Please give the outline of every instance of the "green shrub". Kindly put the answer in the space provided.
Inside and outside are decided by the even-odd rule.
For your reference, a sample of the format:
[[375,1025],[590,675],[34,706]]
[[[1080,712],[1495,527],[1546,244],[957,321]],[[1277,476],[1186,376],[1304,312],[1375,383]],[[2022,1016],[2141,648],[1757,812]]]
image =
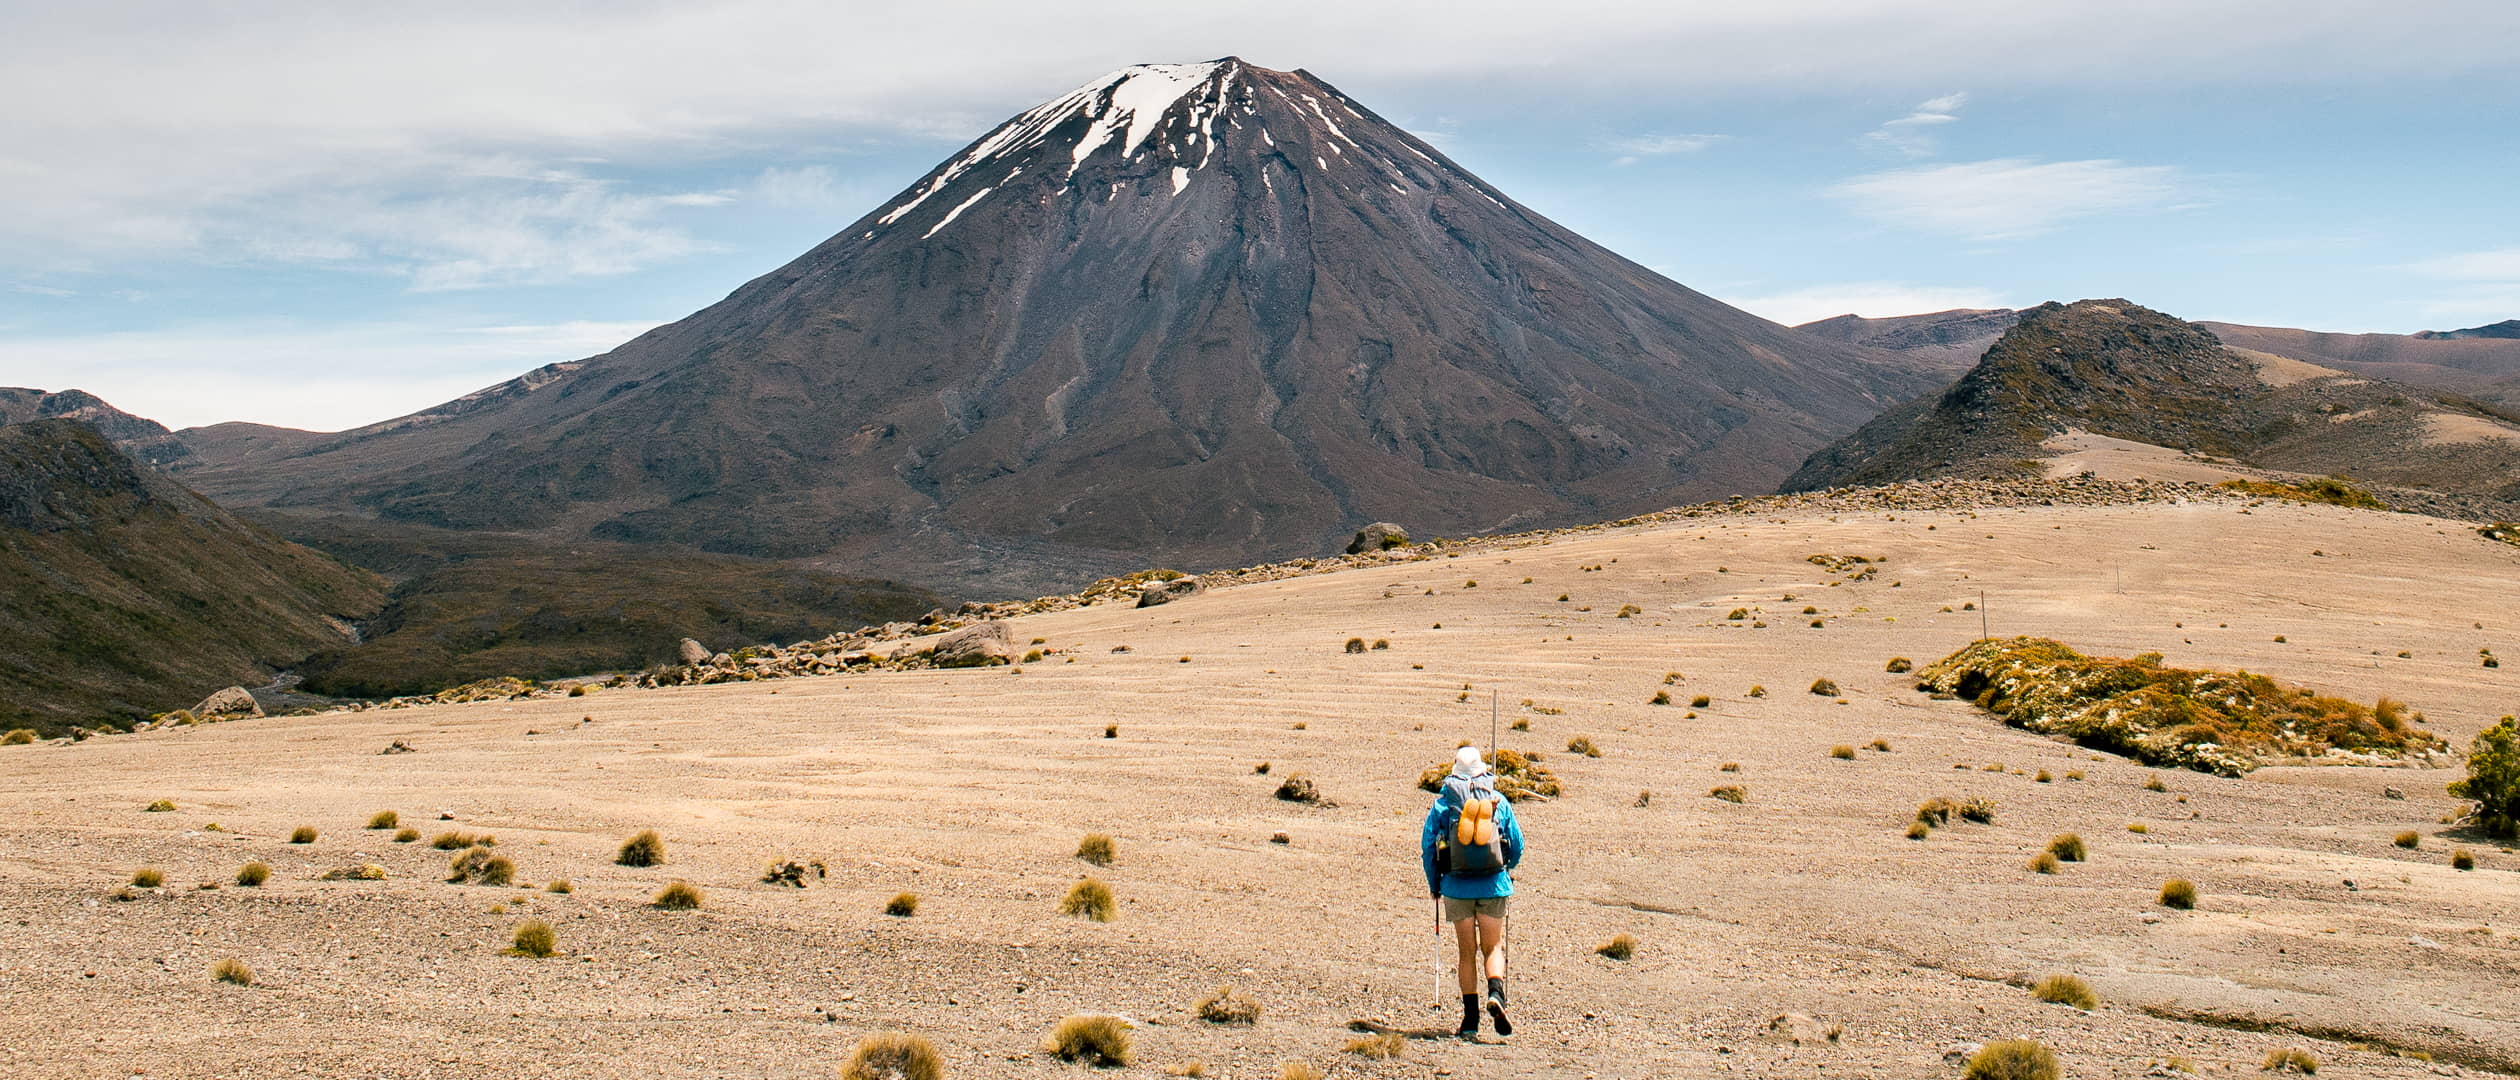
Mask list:
[[2046,850],[2060,860],[2067,862],[2082,862],[2086,860],[2087,852],[2085,841],[2076,833],[2065,833],[2052,838]]
[[1196,1015],[1202,1020],[1214,1024],[1246,1025],[1255,1023],[1262,1012],[1262,1007],[1254,998],[1238,993],[1232,986],[1225,986],[1216,993],[1197,1002],[1195,1008]]
[[2099,1003],[2099,998],[2087,981],[2077,976],[2058,974],[2047,976],[2034,985],[2033,991],[2036,998],[2044,1002],[2067,1004],[2084,1011],[2093,1010]]
[[231,957],[217,961],[212,967],[211,972],[215,980],[241,986],[249,986],[253,984],[255,976],[251,968],[240,960]]
[[625,842],[618,851],[616,861],[619,865],[635,867],[649,867],[660,865],[665,859],[665,845],[660,835],[653,830],[643,830]]
[[1062,900],[1058,909],[1063,915],[1080,916],[1098,922],[1109,922],[1115,913],[1116,903],[1111,888],[1097,879],[1088,877],[1076,882]]
[[2448,786],[2451,796],[2474,801],[2473,821],[2490,835],[2505,839],[2520,837],[2520,719],[2505,715],[2497,724],[2480,733],[2472,743],[2468,761],[2469,776]]
[[1096,866],[1108,866],[1115,858],[1115,846],[1112,838],[1108,834],[1093,833],[1083,836],[1075,854],[1077,858],[1082,859]]
[[1631,934],[1619,933],[1595,948],[1595,952],[1599,955],[1612,960],[1625,961],[1633,957],[1637,944],[1636,940]]
[[251,861],[239,868],[234,879],[237,885],[243,887],[260,887],[266,883],[272,872],[271,867],[261,861]]
[[505,952],[509,955],[544,958],[554,955],[556,947],[556,935],[554,930],[546,921],[535,919],[520,924],[513,932],[511,947]]
[[840,1080],[944,1080],[943,1058],[926,1038],[904,1033],[884,1032],[867,1036],[855,1044],[840,1071]]
[[2191,910],[2196,906],[2197,892],[2195,885],[2187,879],[2171,879],[2161,889],[2159,901],[2163,906],[2181,910]]
[[652,899],[653,906],[665,910],[679,911],[697,909],[703,905],[704,895],[701,890],[684,882],[675,881],[662,888]]
[[897,917],[915,917],[919,904],[919,898],[913,893],[903,892],[895,895],[886,905],[884,911],[887,915]]
[[1045,1042],[1044,1049],[1064,1060],[1117,1067],[1129,1065],[1132,1051],[1128,1025],[1117,1017],[1105,1015],[1075,1015],[1063,1019],[1055,1026]]
[[2060,1068],[2053,1054],[2037,1041],[2022,1039],[1990,1041],[1969,1058],[1964,1071],[1964,1080],[2059,1080]]
[[289,838],[288,843],[301,845],[314,843],[318,836],[317,830],[310,826],[299,826],[293,830]]

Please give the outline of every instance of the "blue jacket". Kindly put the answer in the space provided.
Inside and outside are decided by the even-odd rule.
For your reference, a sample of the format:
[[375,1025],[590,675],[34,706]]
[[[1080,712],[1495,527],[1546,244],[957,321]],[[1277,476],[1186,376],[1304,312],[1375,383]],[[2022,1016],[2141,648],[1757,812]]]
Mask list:
[[1513,889],[1510,871],[1518,865],[1523,852],[1524,838],[1509,800],[1499,796],[1498,827],[1504,853],[1505,870],[1476,874],[1437,874],[1436,854],[1445,821],[1457,819],[1459,807],[1451,785],[1447,784],[1439,793],[1426,818],[1422,831],[1421,856],[1422,868],[1432,894],[1455,899],[1494,899],[1512,895]]

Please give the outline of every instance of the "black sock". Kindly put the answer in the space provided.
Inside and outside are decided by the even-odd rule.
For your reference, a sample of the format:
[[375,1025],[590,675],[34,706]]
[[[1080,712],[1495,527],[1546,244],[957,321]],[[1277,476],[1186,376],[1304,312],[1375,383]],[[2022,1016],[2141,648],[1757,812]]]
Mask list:
[[1507,1004],[1507,998],[1504,979],[1500,977],[1490,977],[1486,980],[1487,994],[1488,998],[1500,1005]]
[[1475,994],[1465,994],[1461,996],[1463,1008],[1463,1017],[1461,1028],[1464,1031],[1476,1032],[1479,1024],[1479,996]]

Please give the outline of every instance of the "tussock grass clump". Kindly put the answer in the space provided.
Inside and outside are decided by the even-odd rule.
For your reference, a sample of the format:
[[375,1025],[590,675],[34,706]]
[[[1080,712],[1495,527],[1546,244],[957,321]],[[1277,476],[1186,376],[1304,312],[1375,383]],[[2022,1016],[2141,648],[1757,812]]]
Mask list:
[[399,817],[397,812],[390,810],[384,810],[376,813],[371,816],[366,825],[367,830],[386,830],[396,828],[399,824]]
[[2034,995],[2039,1001],[2066,1004],[2086,1012],[2095,1008],[2099,1003],[2099,997],[2086,980],[2074,975],[2054,974],[2042,978],[2033,988]]
[[1407,1039],[1398,1033],[1386,1032],[1352,1038],[1343,1047],[1343,1052],[1371,1060],[1387,1060],[1403,1056],[1407,1049]]
[[1708,797],[1737,804],[1746,803],[1747,794],[1746,789],[1740,785],[1720,785],[1708,791]]
[[1349,654],[1361,654],[1367,651],[1367,643],[1360,637],[1352,637],[1345,642],[1344,651]]
[[667,885],[652,897],[652,905],[660,909],[673,911],[692,910],[700,908],[704,901],[704,894],[700,889],[680,880]]
[[289,837],[288,843],[301,845],[314,843],[318,836],[317,830],[311,826],[299,826],[294,829]]
[[1907,673],[1913,671],[1913,662],[1907,657],[1893,657],[1888,660],[1885,666],[1885,671],[1889,673]]
[[2023,1039],[2006,1039],[1987,1043],[1968,1060],[1964,1070],[1964,1080],[2058,1080],[2061,1074],[2059,1065],[2053,1054],[2037,1041]]
[[255,979],[255,972],[241,960],[231,957],[221,959],[212,965],[211,974],[218,981],[240,986],[251,986]]
[[1977,797],[1963,799],[1956,807],[1956,813],[1964,820],[1980,824],[1993,824],[1996,814],[1997,805],[1993,800]]
[[[1509,800],[1516,802],[1553,799],[1562,794],[1563,786],[1552,772],[1540,764],[1541,754],[1504,749],[1490,754],[1490,762],[1496,775],[1496,789]],[[1448,759],[1421,771],[1418,788],[1429,793],[1440,791],[1445,777],[1450,773],[1453,763]]]
[[[1650,700],[1650,704],[1659,706],[1670,705],[1673,699],[1668,690],[1657,690]],[[1524,725],[1527,729],[1527,721],[1518,720],[1517,723]]]
[[271,867],[261,861],[251,861],[240,867],[234,878],[235,884],[241,887],[260,887],[266,883],[272,872]]
[[2395,836],[2393,842],[2396,847],[2411,850],[2418,849],[2421,841],[2421,834],[2414,830],[2407,830],[2399,833]]
[[625,842],[617,852],[616,864],[634,867],[650,867],[658,865],[665,861],[665,843],[655,830],[643,830]]
[[840,1080],[943,1080],[945,1073],[941,1056],[930,1041],[917,1035],[894,1032],[882,1032],[865,1037],[855,1044],[840,1070]]
[[2147,835],[2150,831],[2148,824],[2140,822],[2136,822],[2127,824],[2126,828],[2128,832],[2140,835]]
[[396,831],[391,841],[395,843],[410,843],[418,841],[421,835],[418,829],[408,827],[402,827]]
[[1291,1060],[1282,1064],[1277,1080],[1325,1080],[1325,1075],[1322,1071],[1306,1062],[1298,1060]]
[[1059,910],[1063,915],[1086,918],[1098,922],[1110,922],[1116,910],[1116,900],[1110,887],[1094,877],[1085,877],[1072,886],[1060,903]]
[[2316,1075],[2319,1066],[2316,1058],[2306,1050],[2296,1047],[2287,1047],[2270,1051],[2262,1063],[2262,1071],[2277,1073],[2295,1072],[2305,1075]]
[[1245,1025],[1256,1023],[1263,1009],[1256,999],[1239,993],[1230,985],[1195,1003],[1195,1011],[1199,1019],[1214,1024]]
[[1108,834],[1091,833],[1085,835],[1080,841],[1074,856],[1097,866],[1107,866],[1114,860],[1116,851],[1113,839]]
[[1691,708],[1706,708],[1711,706],[1711,697],[1707,695],[1697,695],[1692,697],[1689,704]]
[[1857,754],[1854,746],[1846,744],[1834,745],[1828,753],[1832,758],[1842,760],[1854,760]]
[[1636,939],[1630,934],[1620,933],[1605,941],[1594,950],[1596,954],[1612,960],[1625,961],[1633,957],[1637,944]]
[[2045,850],[2063,862],[2086,862],[2087,854],[2086,844],[2077,833],[2065,833],[2052,838]]
[[2238,776],[2271,758],[2318,757],[2333,749],[2389,757],[2433,749],[2440,740],[2408,723],[2399,709],[2377,710],[2348,700],[2305,692],[2260,675],[2167,667],[2158,652],[2127,659],[2087,656],[2053,640],[2023,637],[1976,642],[1920,672],[1920,687],[1971,700],[2014,726],[2045,734],[2066,736],[2085,746],[2125,754],[2142,762]]
[[1752,698],[1763,698],[1767,696],[1767,689],[1762,685],[1754,685],[1746,692],[1746,696]]
[[2465,849],[2461,849],[2454,852],[2450,861],[2450,866],[2456,871],[2469,871],[2475,868],[2475,857],[2471,852]]
[[5,735],[0,735],[0,745],[28,745],[38,740],[38,733],[32,729],[22,728],[9,730]]
[[1932,827],[1921,821],[1915,821],[1908,824],[1905,835],[1908,839],[1920,841],[1926,839],[1931,835]]
[[1589,737],[1579,736],[1569,741],[1567,745],[1567,752],[1589,757],[1597,758],[1601,756],[1601,751],[1597,744]]
[[1118,727],[1117,723],[1107,724],[1103,730],[1102,737],[1105,739],[1116,739],[1118,736]]
[[133,887],[154,889],[162,886],[164,882],[163,872],[153,867],[143,867],[134,872],[129,882]]
[[1273,794],[1279,800],[1306,804],[1318,804],[1324,801],[1316,784],[1304,773],[1299,772],[1286,776]]
[[1840,687],[1832,680],[1824,677],[1815,680],[1811,685],[1809,691],[1812,695],[1835,697],[1840,693]]
[[1263,761],[1254,766],[1253,772],[1257,775],[1267,775],[1270,771],[1272,766],[1271,762]]
[[2472,800],[2477,804],[2469,817],[2489,835],[2503,839],[2520,838],[2520,718],[2504,715],[2497,724],[2480,733],[2472,742],[2468,762],[2469,776],[2449,784],[2448,791],[2453,797]]
[[2042,851],[2030,860],[2028,867],[2032,872],[2045,875],[2050,875],[2058,873],[2060,868],[2060,863],[2058,859],[2052,852]]
[[2180,910],[2192,910],[2195,906],[2197,898],[2197,890],[2193,882],[2186,879],[2172,879],[2164,884],[2159,895],[2160,905]]
[[[1726,619],[1729,621],[1741,621],[1747,619],[1750,613],[1746,608],[1736,608],[1727,614]],[[1561,601],[1565,598],[1561,596]]]
[[1718,771],[1725,773],[1739,773],[1741,769],[1740,763],[1728,761],[1719,764]]
[[544,887],[544,891],[551,894],[566,895],[573,893],[573,885],[568,878],[556,878],[547,883]]
[[1892,752],[1892,745],[1885,739],[1877,738],[1866,744],[1866,749],[1884,753]]
[[2369,493],[2340,478],[2329,477],[2303,481],[2297,484],[2243,479],[2226,480],[2216,486],[2222,489],[2262,497],[2386,511],[2387,505]]
[[484,847],[471,847],[456,856],[450,861],[448,883],[469,883],[501,887],[512,884],[514,875],[514,863]]
[[2146,791],[2158,793],[2166,793],[2168,789],[2166,784],[2159,775],[2155,775],[2148,778],[2143,787]]
[[166,799],[157,799],[150,803],[143,809],[147,812],[170,812],[177,809],[176,804]]
[[903,892],[895,895],[885,906],[884,913],[890,916],[907,918],[915,916],[919,905],[919,898],[913,893]]
[[447,831],[439,834],[431,840],[431,847],[440,850],[459,850],[475,846],[478,839],[472,835],[458,831]]
[[1068,1061],[1116,1067],[1128,1066],[1133,1052],[1127,1022],[1110,1015],[1074,1015],[1062,1019],[1053,1029],[1044,1044],[1044,1050]]
[[511,947],[504,952],[508,955],[541,958],[553,956],[556,949],[556,934],[550,923],[535,918],[521,924],[512,932]]
[[1937,797],[1918,805],[1914,821],[1932,827],[1945,826],[1956,809],[1955,805],[1948,799]]

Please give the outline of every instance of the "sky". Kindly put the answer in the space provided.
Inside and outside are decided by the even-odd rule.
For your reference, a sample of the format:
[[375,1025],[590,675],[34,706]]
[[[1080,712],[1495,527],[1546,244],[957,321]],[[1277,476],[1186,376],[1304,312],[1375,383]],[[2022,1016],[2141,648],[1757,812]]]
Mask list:
[[2042,0],[1778,0],[1770,3],[1435,0],[1205,5],[1146,3],[460,2],[415,5],[0,2],[0,385],[83,389],[175,427],[239,420],[332,431],[412,412],[553,361],[591,356],[706,305],[843,228],[1006,117],[1125,64],[1239,57],[1263,67],[1308,69],[1540,212],[1685,285],[1781,322],[2120,296],[2187,318],[2346,331],[2413,332],[2520,318],[2520,5],[2503,0]]

